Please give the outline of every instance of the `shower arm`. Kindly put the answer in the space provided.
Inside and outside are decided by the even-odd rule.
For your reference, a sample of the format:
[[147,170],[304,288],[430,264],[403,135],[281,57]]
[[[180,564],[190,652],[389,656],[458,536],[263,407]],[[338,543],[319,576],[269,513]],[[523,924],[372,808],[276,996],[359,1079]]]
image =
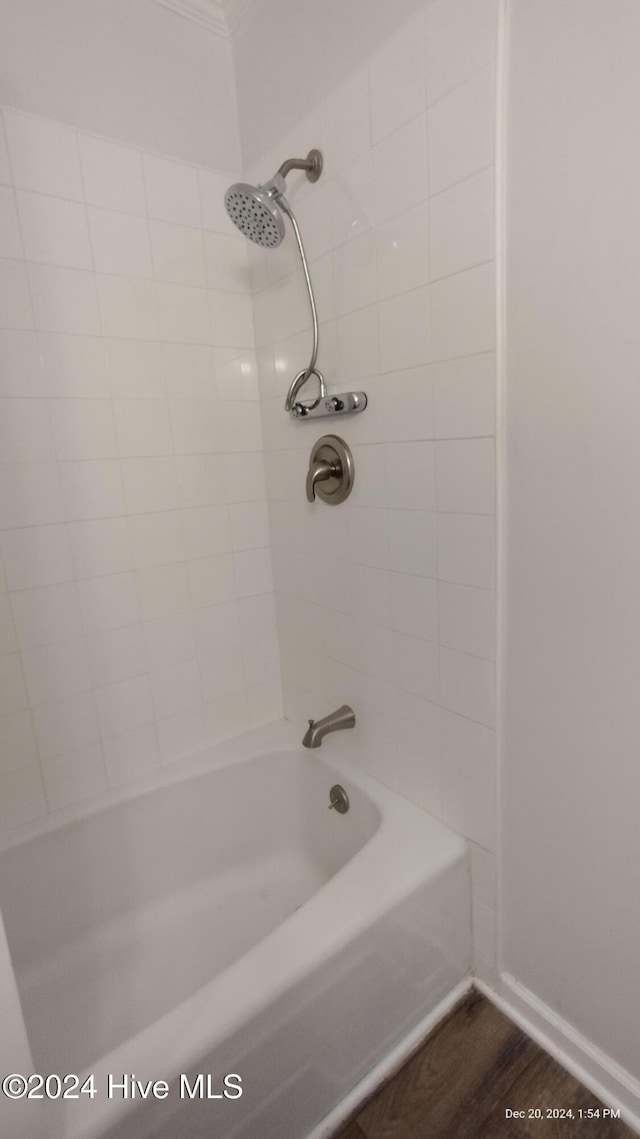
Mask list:
[[[298,224],[291,208],[283,196],[279,196],[277,200],[279,206],[288,217],[292,225],[302,264],[308,295],[312,319],[313,337],[313,346],[308,367],[296,376],[289,389],[285,402],[285,411],[292,411],[298,393],[314,372],[317,359],[319,338],[317,313],[311,280],[304,248]],[[292,168],[306,169],[306,160],[289,160],[280,167],[279,173]],[[324,381],[320,376],[320,396],[324,397]]]

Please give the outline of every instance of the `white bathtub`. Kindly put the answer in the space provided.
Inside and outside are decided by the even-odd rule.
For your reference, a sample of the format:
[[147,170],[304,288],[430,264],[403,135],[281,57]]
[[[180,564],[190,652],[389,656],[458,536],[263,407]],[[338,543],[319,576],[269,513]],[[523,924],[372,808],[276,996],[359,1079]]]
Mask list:
[[[433,818],[340,761],[340,737],[330,736],[319,751],[304,751],[290,725],[280,724],[212,749],[122,793],[111,793],[83,812],[69,811],[30,827],[0,845],[0,902],[36,1073],[95,1075],[96,1096],[46,1102],[20,1100],[21,1129],[49,1139],[121,1139],[221,1137],[228,1139],[298,1139],[329,1134],[343,1107],[369,1087],[372,1076],[407,1044],[469,973],[468,873],[464,843]],[[168,1098],[123,1097],[117,1087],[108,1098],[108,1073],[120,1084],[125,1075],[169,1084]],[[328,809],[330,789],[336,781],[346,788],[352,805],[346,815]],[[181,1074],[194,1089],[223,1098],[189,1098]],[[238,1081],[222,1082],[231,1073],[242,1077],[242,1096],[236,1096]]]

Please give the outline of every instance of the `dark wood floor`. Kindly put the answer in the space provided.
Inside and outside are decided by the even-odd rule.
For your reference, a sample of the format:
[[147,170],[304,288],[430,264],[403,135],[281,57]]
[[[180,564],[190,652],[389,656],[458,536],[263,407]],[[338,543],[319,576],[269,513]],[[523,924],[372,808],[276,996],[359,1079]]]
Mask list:
[[[473,990],[432,1033],[416,1054],[358,1112],[354,1119],[339,1131],[335,1139],[633,1139],[634,1133],[620,1121],[602,1117],[603,1104],[480,994]],[[506,1109],[525,1111],[540,1109],[543,1118],[507,1118]],[[575,1118],[546,1118],[547,1109],[572,1109]],[[601,1117],[592,1119],[578,1118],[578,1110],[598,1109]]]

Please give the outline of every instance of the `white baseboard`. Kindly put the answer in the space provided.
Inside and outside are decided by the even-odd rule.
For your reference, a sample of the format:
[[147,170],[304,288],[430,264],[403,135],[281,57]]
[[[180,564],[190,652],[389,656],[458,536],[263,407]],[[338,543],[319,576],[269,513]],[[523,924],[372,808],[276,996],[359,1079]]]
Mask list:
[[597,1047],[530,991],[508,974],[503,974],[496,989],[476,977],[475,986],[544,1049],[609,1107],[620,1110],[621,1116],[631,1129],[640,1134],[640,1082]]
[[327,1139],[375,1092],[378,1087],[398,1070],[418,1047],[425,1038],[472,987],[473,978],[469,976],[457,985],[389,1054],[385,1056],[309,1134],[306,1139]]

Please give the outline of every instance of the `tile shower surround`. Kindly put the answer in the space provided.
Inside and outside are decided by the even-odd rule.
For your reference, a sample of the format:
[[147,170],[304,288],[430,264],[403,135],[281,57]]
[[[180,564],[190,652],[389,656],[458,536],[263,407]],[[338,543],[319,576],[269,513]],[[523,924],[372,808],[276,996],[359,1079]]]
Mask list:
[[5,107],[0,142],[0,614],[0,825],[11,827],[82,799],[157,765],[281,715],[281,691],[246,243],[231,231],[221,204],[223,188],[237,175],[192,167],[115,144]]
[[[430,5],[269,151],[250,163],[248,181],[265,181],[285,158],[319,145],[326,163],[316,186],[293,174],[287,193],[299,221],[311,266],[320,320],[319,365],[331,390],[366,389],[370,403],[363,415],[334,421],[294,422],[283,413],[283,399],[290,379],[307,360],[310,344],[308,305],[292,237],[274,252],[250,248],[254,293],[254,315],[286,715],[301,725],[347,700],[361,715],[350,740],[356,762],[384,783],[428,809],[471,839],[476,969],[490,977],[495,961],[496,884],[495,613],[495,391],[494,174],[496,3],[457,1]],[[326,430],[342,435],[353,449],[357,482],[348,502],[335,510],[305,501],[304,480],[311,443]]]
[[[92,795],[103,787],[281,713],[279,638],[287,715],[301,723],[347,699],[361,712],[351,742],[356,760],[382,781],[433,812],[471,839],[476,969],[490,978],[495,956],[495,809],[494,134],[495,0],[436,0],[265,155],[249,157],[247,180],[265,180],[286,156],[321,146],[326,168],[317,186],[293,175],[288,188],[310,257],[321,322],[320,364],[331,388],[365,388],[371,401],[364,415],[325,427],[345,436],[354,451],[357,485],[349,502],[335,511],[304,501],[304,480],[310,446],[326,425],[291,423],[282,410],[286,387],[309,353],[309,318],[293,241],[266,255],[236,236],[221,207],[222,192],[237,174],[197,169],[6,109],[0,144],[0,375],[1,419],[0,554],[3,565],[0,736],[0,823],[8,827]],[[269,526],[275,575],[274,607]]]

